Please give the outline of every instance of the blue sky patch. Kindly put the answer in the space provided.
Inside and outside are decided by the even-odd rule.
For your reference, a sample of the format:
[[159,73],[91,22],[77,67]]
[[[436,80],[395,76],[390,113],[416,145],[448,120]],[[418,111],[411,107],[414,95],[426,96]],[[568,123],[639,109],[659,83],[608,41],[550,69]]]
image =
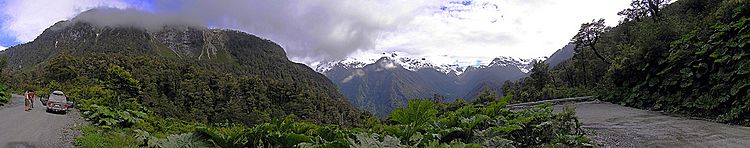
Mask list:
[[470,0],[466,0],[464,1],[452,1],[448,3],[451,4],[458,4],[466,6],[472,5],[472,1]]

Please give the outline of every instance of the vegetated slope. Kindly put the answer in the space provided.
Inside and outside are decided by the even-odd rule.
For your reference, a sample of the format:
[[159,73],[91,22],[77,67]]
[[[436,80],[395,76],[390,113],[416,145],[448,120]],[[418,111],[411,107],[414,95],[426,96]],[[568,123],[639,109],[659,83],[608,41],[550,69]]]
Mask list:
[[625,21],[603,33],[598,43],[594,46],[607,62],[595,55],[590,47],[585,47],[569,61],[565,62],[550,70],[537,70],[540,74],[538,78],[527,79],[508,88],[516,94],[539,92],[545,93],[525,98],[532,100],[541,96],[569,95],[577,93],[601,95],[611,101],[631,106],[693,115],[724,122],[748,125],[750,117],[750,91],[750,58],[748,42],[750,38],[750,2],[731,0],[680,0],[660,8],[657,14],[630,15]]
[[436,94],[442,94],[447,95],[456,91],[444,88],[452,83],[447,75],[433,70],[423,69],[416,72],[408,70],[397,64],[391,59],[383,57],[373,64],[369,64],[361,68],[346,68],[341,65],[336,66],[325,74],[337,85],[345,96],[349,98],[354,105],[371,112],[377,115],[384,116],[394,109],[406,105],[407,100],[419,98],[424,98],[431,97]]
[[[71,96],[81,101],[100,98],[115,98],[119,101],[133,99],[158,114],[187,120],[203,122],[241,122],[247,124],[260,123],[275,118],[290,116],[315,122],[349,125],[356,123],[359,114],[326,77],[301,64],[289,61],[283,49],[273,42],[239,31],[211,29],[180,24],[165,26],[158,29],[147,29],[129,26],[100,25],[78,17],[100,13],[117,13],[125,10],[116,10],[104,9],[87,11],[70,21],[62,21],[47,29],[34,41],[9,48],[1,53],[9,58],[7,67],[10,78],[10,84],[27,88],[64,90]],[[105,83],[105,80],[120,80],[108,74],[124,72],[132,73],[132,79],[125,79],[121,81],[134,83]],[[125,96],[115,96],[110,91],[124,91]]]
[[[478,67],[470,67],[465,70],[466,71],[459,76],[459,87],[464,95],[463,94],[464,98],[476,98],[482,91],[487,90],[491,90],[498,94],[503,94],[502,88],[502,84],[506,81],[514,81],[520,79],[527,74],[520,70],[522,69],[516,68],[516,64],[515,64],[507,60],[496,58],[487,66]],[[537,62],[533,61],[532,63]]]
[[[750,73],[750,19],[750,1],[741,1],[725,0],[712,3],[689,1],[680,1],[665,9],[665,22],[645,22],[636,25],[651,26],[641,30],[648,31],[659,29],[659,33],[642,37],[639,41],[649,43],[643,40],[655,40],[656,44],[639,44],[641,55],[624,54],[629,60],[617,61],[621,66],[612,68],[616,93],[610,99],[632,106],[670,111],[691,114],[721,121],[750,125]],[[676,29],[670,30],[666,27],[673,23]],[[692,24],[686,21],[697,21]]]

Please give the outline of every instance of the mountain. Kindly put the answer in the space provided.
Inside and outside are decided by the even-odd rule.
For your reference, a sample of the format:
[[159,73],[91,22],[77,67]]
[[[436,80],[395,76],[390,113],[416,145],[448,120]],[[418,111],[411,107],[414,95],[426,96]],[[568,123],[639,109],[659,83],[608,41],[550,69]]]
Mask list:
[[[208,123],[225,122],[241,122],[249,125],[266,121],[276,118],[293,117],[320,123],[353,124],[361,116],[330,80],[305,65],[289,61],[283,49],[277,44],[265,39],[239,31],[216,29],[184,24],[164,24],[159,27],[151,28],[119,22],[115,23],[102,22],[99,18],[115,19],[118,15],[129,15],[129,19],[149,18],[142,13],[129,10],[106,9],[98,9],[85,12],[71,20],[58,22],[46,30],[33,41],[9,48],[0,54],[8,57],[7,71],[10,76],[9,83],[15,86],[38,89],[61,89],[74,98],[85,100],[95,100],[105,94],[118,91],[114,88],[124,87],[132,89],[120,95],[132,97],[152,111],[163,116]],[[110,84],[106,81],[116,81],[118,77],[133,82],[131,87],[121,83]],[[125,72],[119,73],[120,66]],[[112,100],[119,103],[123,100]]]
[[522,59],[506,57],[498,57],[486,65],[461,67],[457,65],[444,65],[432,64],[428,59],[403,56],[398,53],[386,53],[376,60],[364,60],[352,58],[318,65],[316,70],[329,78],[355,106],[381,116],[386,115],[395,108],[406,105],[407,100],[422,98],[432,98],[440,95],[447,101],[453,101],[460,98],[473,99],[485,88],[502,94],[502,83],[508,80],[516,80],[524,76],[531,70],[533,62],[540,59]]
[[574,53],[575,44],[569,43],[571,44],[569,44],[558,50],[554,53],[548,58],[544,61],[544,63],[549,65],[550,68],[553,68],[559,64],[573,57]]
[[525,76],[533,67],[533,63],[540,60],[536,59],[517,59],[505,57],[494,58],[490,64],[477,67],[471,67],[466,69],[459,77],[464,98],[468,98],[471,99],[477,97],[480,93],[486,89],[493,90],[498,94],[502,94],[502,86],[504,82],[510,80],[512,81],[517,80]]

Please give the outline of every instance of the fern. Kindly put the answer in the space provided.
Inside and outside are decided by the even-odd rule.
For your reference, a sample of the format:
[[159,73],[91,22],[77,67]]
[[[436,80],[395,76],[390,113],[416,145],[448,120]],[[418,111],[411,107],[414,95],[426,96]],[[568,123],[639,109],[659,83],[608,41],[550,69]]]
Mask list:
[[434,108],[434,104],[431,101],[419,99],[414,100],[409,100],[407,108],[399,108],[395,110],[392,114],[391,119],[402,124],[412,124],[421,125],[425,123],[434,119],[438,111]]
[[231,127],[217,128],[212,128],[200,127],[196,130],[201,134],[205,135],[209,138],[209,142],[211,142],[215,147],[228,148],[242,147],[249,142],[249,135],[243,127],[236,126]]
[[194,134],[190,133],[182,133],[184,134],[171,135],[164,139],[159,139],[158,142],[157,146],[161,148],[199,148],[210,147],[210,145],[204,142],[201,138]]
[[351,144],[350,147],[355,148],[398,148],[407,147],[404,145],[400,144],[400,140],[397,138],[389,136],[383,136],[383,138],[381,141],[380,138],[381,136],[377,134],[358,133],[354,134],[354,135],[356,139],[348,139],[349,143]]

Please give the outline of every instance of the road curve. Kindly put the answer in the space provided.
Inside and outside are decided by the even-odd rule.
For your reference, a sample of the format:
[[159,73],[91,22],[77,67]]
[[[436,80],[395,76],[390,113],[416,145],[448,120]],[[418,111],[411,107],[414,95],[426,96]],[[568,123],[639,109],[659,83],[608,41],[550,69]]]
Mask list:
[[581,103],[558,105],[553,107],[557,111],[566,106],[576,108],[576,114],[585,129],[592,131],[590,137],[602,147],[750,147],[750,127],[745,127],[712,122],[665,115],[659,112],[643,110],[627,107],[609,103],[597,102],[585,102]]
[[12,95],[10,103],[0,108],[0,147],[17,148],[50,147],[73,147],[73,143],[69,140],[72,139],[70,132],[72,127],[80,125],[75,118],[80,118],[78,111],[72,111],[67,114],[57,114],[47,113],[39,100],[35,99],[35,108],[29,112],[24,111],[23,99],[23,95]]

